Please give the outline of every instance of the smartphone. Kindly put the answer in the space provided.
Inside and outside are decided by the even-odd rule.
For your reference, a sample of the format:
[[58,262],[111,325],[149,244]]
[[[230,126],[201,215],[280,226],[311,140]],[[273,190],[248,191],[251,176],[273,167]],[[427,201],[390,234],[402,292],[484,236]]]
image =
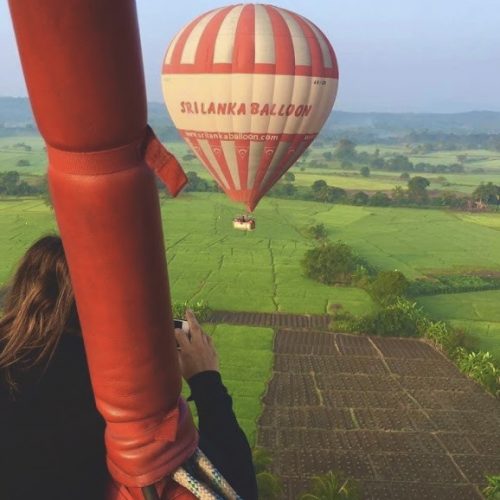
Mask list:
[[[175,319],[173,320],[174,324],[174,329],[181,329],[190,339],[189,326],[188,322],[184,320]],[[180,350],[180,347],[176,340],[177,351],[178,350]]]
[[188,322],[184,320],[174,319],[174,328],[179,329],[186,333],[189,333],[189,326]]

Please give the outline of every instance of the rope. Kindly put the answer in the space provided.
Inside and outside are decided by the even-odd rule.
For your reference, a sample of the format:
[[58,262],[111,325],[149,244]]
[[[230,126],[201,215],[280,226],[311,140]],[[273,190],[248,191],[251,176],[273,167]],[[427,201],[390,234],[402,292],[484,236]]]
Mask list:
[[197,449],[193,455],[184,465],[180,467],[173,473],[172,478],[179,484],[188,490],[197,498],[201,500],[242,500],[227,481],[215,467],[201,450]]

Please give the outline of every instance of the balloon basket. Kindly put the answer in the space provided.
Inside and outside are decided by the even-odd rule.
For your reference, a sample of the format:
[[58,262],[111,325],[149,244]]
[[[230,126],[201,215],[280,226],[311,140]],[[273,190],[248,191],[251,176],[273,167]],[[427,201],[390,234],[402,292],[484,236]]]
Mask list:
[[256,226],[255,219],[252,217],[248,215],[241,215],[243,216],[238,216],[234,218],[233,218],[232,222],[233,224],[233,228],[236,229],[246,231],[251,231],[255,230]]

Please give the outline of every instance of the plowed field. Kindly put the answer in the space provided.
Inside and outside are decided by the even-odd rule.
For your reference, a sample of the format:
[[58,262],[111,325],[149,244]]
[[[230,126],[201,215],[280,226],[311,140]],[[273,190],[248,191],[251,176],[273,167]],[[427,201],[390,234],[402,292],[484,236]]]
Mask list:
[[261,417],[258,444],[273,452],[275,472],[283,478],[286,498],[295,499],[308,487],[309,477],[331,470],[339,470],[359,481],[365,499],[414,499],[459,500],[481,498],[479,491],[484,485],[484,474],[500,473],[500,402],[484,392],[481,387],[460,373],[452,363],[430,346],[417,340],[361,337],[282,328],[277,333],[274,346],[275,355],[273,376],[264,399],[264,411]]

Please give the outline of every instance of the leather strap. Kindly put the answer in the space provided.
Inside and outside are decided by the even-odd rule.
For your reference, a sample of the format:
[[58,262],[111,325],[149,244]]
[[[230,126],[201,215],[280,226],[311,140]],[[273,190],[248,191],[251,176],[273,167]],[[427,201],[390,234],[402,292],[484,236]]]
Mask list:
[[167,150],[159,140],[150,126],[147,126],[142,136],[130,143],[116,148],[99,151],[81,152],[66,151],[47,145],[47,151],[51,167],[63,173],[79,175],[98,175],[109,174],[137,167],[143,162],[162,180],[172,196],[176,196],[187,183],[187,178],[182,168],[174,155]]

